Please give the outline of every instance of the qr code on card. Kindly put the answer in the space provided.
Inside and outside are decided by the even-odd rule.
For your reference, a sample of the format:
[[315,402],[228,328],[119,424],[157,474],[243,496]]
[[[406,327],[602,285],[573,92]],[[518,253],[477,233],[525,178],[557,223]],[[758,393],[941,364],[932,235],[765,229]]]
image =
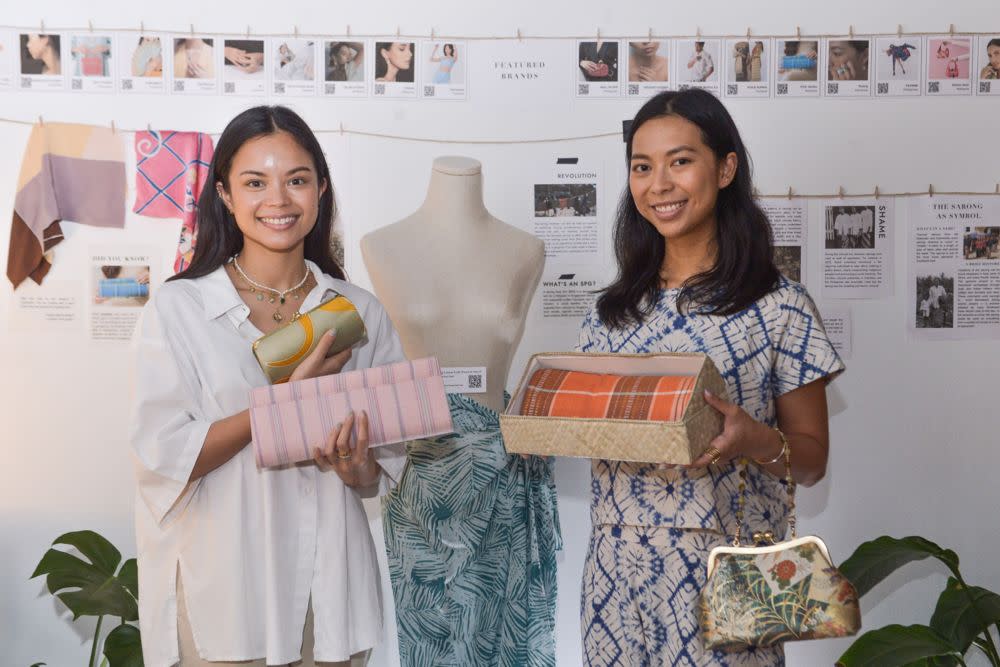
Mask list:
[[737,95],[738,93],[738,85],[736,84],[727,84],[727,94],[730,95]]
[[877,94],[881,95],[885,95],[889,93],[889,85],[886,81],[881,83],[878,83],[877,88]]
[[788,83],[778,83],[776,87],[776,94],[781,95],[788,95]]
[[435,97],[435,86],[431,85],[425,85],[423,93],[425,97]]
[[83,86],[82,85],[82,79],[76,78],[71,80],[71,90],[82,90]]
[[830,82],[828,83],[827,94],[830,95],[835,95],[839,94],[839,83]]
[[578,95],[589,95],[590,89],[589,84],[578,84]]
[[928,82],[928,93],[940,93],[940,82],[936,81]]
[[381,83],[377,83],[374,85],[373,94],[376,95],[385,95],[386,89],[385,84]]
[[470,389],[481,389],[483,385],[483,376],[479,373],[474,374],[468,374],[468,385]]
[[979,84],[979,92],[987,94],[991,92],[991,81],[981,81]]
[[628,84],[628,95],[639,95],[639,84]]
[[132,79],[123,79],[122,82],[122,89],[125,90],[132,90],[133,88],[133,83]]
[[173,90],[176,92],[183,92],[185,89],[185,82],[182,80],[174,81]]
[[30,89],[32,86],[32,79],[29,77],[22,77],[20,81],[20,87],[23,89]]
[[280,94],[284,94],[286,90],[285,84],[282,82],[276,82],[274,85],[274,92]]
[[324,88],[325,94],[330,95],[336,95],[336,84],[332,83],[326,83]]

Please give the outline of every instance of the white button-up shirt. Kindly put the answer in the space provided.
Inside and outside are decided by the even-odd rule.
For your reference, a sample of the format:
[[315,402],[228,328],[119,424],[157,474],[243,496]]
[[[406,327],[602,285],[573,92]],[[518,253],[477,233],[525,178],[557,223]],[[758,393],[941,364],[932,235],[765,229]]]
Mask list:
[[[334,472],[322,472],[312,463],[258,471],[251,446],[198,480],[187,481],[212,423],[248,408],[250,389],[268,384],[251,351],[251,343],[262,334],[248,319],[249,311],[222,267],[206,277],[164,283],[145,310],[137,341],[135,396],[131,441],[136,456],[137,498],[135,509],[140,591],[139,612],[146,667],[168,667],[178,662],[176,571],[181,571],[193,635],[201,657],[211,661],[236,661],[266,658],[268,665],[299,660],[304,621],[311,596],[315,622],[315,656],[318,661],[337,661],[376,645],[381,633],[380,579],[373,540],[358,492],[346,486]],[[304,299],[301,312],[314,308],[333,290],[354,302],[367,327],[367,340],[356,346],[344,370],[382,365],[405,359],[400,341],[382,305],[366,290],[326,275],[309,262],[318,284]],[[384,472],[379,488],[383,493],[398,479],[406,462],[403,444],[373,450]]]

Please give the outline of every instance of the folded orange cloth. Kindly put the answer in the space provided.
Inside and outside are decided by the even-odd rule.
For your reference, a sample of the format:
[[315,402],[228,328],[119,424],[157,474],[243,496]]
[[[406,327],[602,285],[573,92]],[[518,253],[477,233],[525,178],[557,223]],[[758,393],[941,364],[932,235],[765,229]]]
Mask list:
[[580,418],[605,418],[652,421],[679,421],[692,397],[696,376],[627,376],[569,371],[549,368],[536,371],[528,382],[520,414],[527,416],[573,417]]

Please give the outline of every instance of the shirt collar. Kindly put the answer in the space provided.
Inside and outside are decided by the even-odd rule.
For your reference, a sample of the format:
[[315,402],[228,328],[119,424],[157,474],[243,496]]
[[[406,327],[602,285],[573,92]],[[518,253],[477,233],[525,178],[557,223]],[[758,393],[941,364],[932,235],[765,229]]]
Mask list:
[[[249,308],[240,296],[228,275],[224,264],[198,281],[201,291],[206,319],[215,319],[237,309],[244,320],[249,314]],[[303,313],[319,305],[330,291],[340,294],[336,280],[322,271],[315,263],[307,259],[305,263],[312,273],[317,284],[304,299],[301,309]]]

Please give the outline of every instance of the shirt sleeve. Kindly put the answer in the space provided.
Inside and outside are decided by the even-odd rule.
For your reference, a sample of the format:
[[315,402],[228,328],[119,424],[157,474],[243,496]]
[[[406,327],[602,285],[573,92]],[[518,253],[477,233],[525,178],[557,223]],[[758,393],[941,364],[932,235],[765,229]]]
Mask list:
[[777,348],[772,373],[774,396],[779,396],[824,377],[828,383],[846,369],[845,365],[827,335],[817,308],[804,288],[799,287],[794,289],[789,288],[791,296],[779,305],[782,315],[778,321],[785,321],[776,343]]
[[168,319],[161,310],[162,303],[155,299],[144,311],[134,349],[136,356],[133,414],[131,421],[130,441],[136,457],[136,478],[139,494],[157,522],[163,523],[178,505],[188,486],[191,473],[212,422],[204,418],[194,400],[200,390],[194,364],[180,343],[168,343],[179,339],[165,330]]
[[[407,360],[399,337],[383,307],[379,303],[376,310],[377,320],[372,341],[374,348],[372,366],[379,366]],[[382,471],[379,480],[379,495],[387,494],[400,481],[406,462],[406,453],[405,442],[376,447],[371,450]]]

